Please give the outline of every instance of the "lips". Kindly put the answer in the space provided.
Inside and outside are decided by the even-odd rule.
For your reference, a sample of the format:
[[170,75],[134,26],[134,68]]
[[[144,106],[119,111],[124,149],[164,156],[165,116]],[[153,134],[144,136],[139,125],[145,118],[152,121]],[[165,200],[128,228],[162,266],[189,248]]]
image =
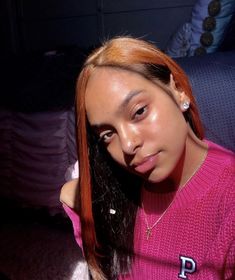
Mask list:
[[155,154],[145,158],[143,161],[135,165],[134,170],[139,173],[145,173],[153,169],[155,166],[157,162],[158,156],[159,153],[158,153],[156,154]]

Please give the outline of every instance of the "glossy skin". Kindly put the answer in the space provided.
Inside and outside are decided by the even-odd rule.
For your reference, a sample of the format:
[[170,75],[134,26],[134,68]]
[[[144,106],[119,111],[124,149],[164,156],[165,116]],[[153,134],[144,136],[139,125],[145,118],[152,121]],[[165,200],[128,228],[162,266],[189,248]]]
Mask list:
[[[123,70],[119,70],[106,67],[95,70],[88,82],[85,98],[85,103],[88,120],[100,138],[104,143],[112,158],[122,166],[153,184],[169,180],[177,184],[184,182],[194,170],[190,170],[194,165],[196,166],[202,157],[203,147],[198,139],[196,139],[184,118],[181,107],[182,103],[189,98],[184,93],[177,90],[172,77],[170,83],[167,87],[167,91],[171,92],[172,96],[160,87],[138,74]],[[192,156],[194,162],[187,168],[188,161],[192,160]],[[188,156],[189,152],[193,154]]]

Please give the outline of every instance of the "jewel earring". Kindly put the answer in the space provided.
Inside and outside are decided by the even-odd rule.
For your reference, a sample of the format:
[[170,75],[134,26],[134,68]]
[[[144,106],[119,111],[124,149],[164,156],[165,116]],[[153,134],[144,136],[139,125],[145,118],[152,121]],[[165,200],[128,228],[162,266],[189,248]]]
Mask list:
[[109,208],[109,213],[113,215],[116,213],[116,210],[111,208],[110,210]]
[[190,105],[190,101],[186,100],[182,103],[181,107],[182,111],[187,111],[188,110]]

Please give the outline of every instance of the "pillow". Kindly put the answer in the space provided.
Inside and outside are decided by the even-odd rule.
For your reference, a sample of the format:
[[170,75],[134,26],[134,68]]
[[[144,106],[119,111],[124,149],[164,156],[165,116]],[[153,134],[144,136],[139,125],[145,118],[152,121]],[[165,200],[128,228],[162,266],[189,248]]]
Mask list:
[[[216,51],[221,43],[226,32],[226,28],[227,28],[232,18],[234,12],[235,6],[235,0],[198,0],[192,10],[191,21],[183,25],[177,32],[169,43],[166,49],[167,54],[173,57],[189,56],[198,55],[206,53],[211,53]],[[189,27],[191,27],[191,32],[188,31]],[[188,49],[184,48],[188,45]]]
[[220,0],[222,1],[215,0],[211,1],[207,0],[198,0],[192,11],[192,17],[191,21],[192,25],[192,29],[191,46],[189,51],[190,55],[193,55],[201,52],[201,51],[209,53],[215,52],[218,48],[222,40],[225,33],[226,28],[231,20],[235,5],[235,0]]
[[0,195],[4,200],[8,200],[20,206],[39,208],[46,208],[52,216],[57,213],[63,212],[59,199],[61,187],[65,182],[65,174],[68,167],[76,161],[75,125],[74,112],[73,107],[70,110],[29,113],[16,112],[5,110],[0,110],[0,129],[1,133],[0,142],[0,176],[1,180]]
[[183,57],[188,56],[188,52],[190,47],[190,40],[192,32],[191,25],[191,23],[187,22],[186,23],[182,25],[174,35],[170,43],[168,44],[165,52],[172,57],[176,57],[175,58],[179,57]]

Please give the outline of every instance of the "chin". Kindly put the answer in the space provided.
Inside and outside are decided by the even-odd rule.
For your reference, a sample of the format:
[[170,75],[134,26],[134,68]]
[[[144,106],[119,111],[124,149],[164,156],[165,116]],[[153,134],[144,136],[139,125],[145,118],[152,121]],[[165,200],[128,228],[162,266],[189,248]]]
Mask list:
[[155,184],[160,183],[167,179],[168,179],[168,178],[170,174],[170,172],[163,172],[163,170],[158,170],[154,169],[147,177],[146,175],[145,180],[146,180],[151,183]]

